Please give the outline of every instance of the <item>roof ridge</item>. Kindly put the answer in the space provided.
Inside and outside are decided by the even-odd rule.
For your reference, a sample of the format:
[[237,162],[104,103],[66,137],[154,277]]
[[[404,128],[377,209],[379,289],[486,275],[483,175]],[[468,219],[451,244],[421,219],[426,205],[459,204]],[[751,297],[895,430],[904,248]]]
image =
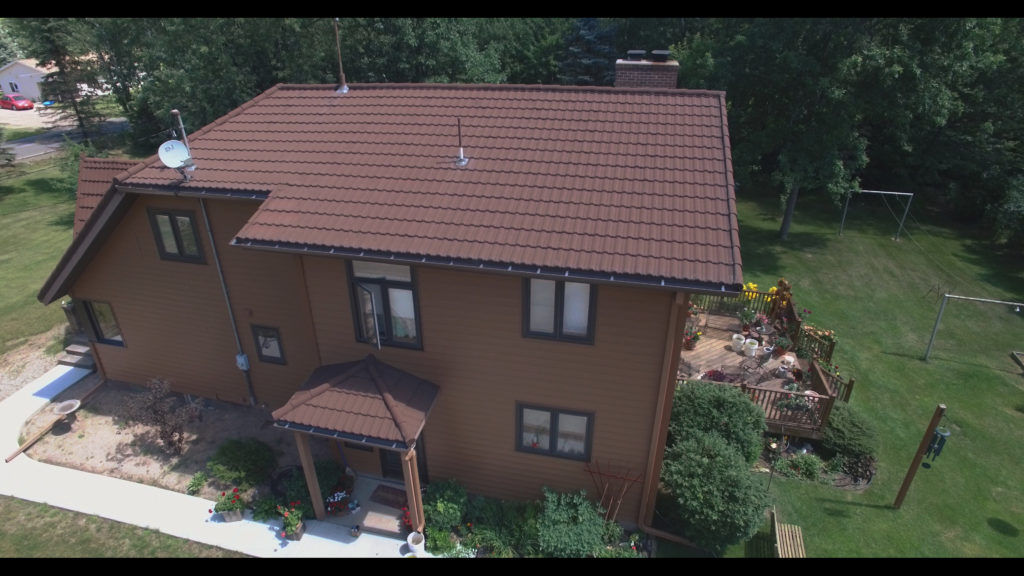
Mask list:
[[[612,86],[589,86],[538,84],[505,84],[483,83],[479,84],[461,83],[356,83],[348,82],[349,89],[383,89],[406,90],[413,89],[478,91],[482,90],[499,91],[526,91],[593,92],[661,94],[675,94],[693,96],[697,95],[716,96],[726,94],[720,90],[679,88],[618,87]],[[282,91],[320,89],[336,91],[338,84],[290,84],[280,83],[269,90],[278,89]]]
[[369,354],[362,362],[366,367],[388,410],[396,427],[402,436],[404,441],[407,445],[411,445],[416,439],[415,434],[407,430],[403,420],[397,413],[398,405],[391,392],[390,388],[378,372],[376,368],[376,359],[373,354]]

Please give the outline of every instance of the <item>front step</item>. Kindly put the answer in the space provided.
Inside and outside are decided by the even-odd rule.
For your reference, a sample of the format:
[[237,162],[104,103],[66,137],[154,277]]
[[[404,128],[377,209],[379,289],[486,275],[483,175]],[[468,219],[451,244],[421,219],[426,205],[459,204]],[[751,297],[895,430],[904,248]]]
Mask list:
[[91,350],[88,345],[84,344],[70,344],[64,349],[67,354],[74,355],[82,356],[91,354]]
[[59,365],[71,366],[72,367],[90,369],[90,370],[95,368],[95,363],[91,355],[92,354],[83,355],[64,353],[59,356],[57,361]]

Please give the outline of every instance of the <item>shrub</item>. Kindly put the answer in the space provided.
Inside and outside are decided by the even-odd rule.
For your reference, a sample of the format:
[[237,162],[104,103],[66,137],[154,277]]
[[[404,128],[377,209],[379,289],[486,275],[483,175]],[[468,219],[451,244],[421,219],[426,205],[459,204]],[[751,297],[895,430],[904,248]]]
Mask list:
[[822,460],[816,455],[809,453],[799,454],[790,459],[780,460],[776,468],[785,476],[801,478],[808,480],[816,480],[820,478],[824,466]]
[[248,489],[267,481],[276,465],[276,458],[271,447],[265,443],[254,438],[228,439],[221,444],[214,455],[207,463],[207,469],[212,476],[222,483],[240,486],[243,490]]
[[208,481],[208,475],[203,471],[197,471],[191,478],[186,488],[186,493],[190,495],[194,495],[198,494]]
[[708,433],[715,433],[736,449],[745,460],[748,467],[756,461],[762,450],[763,436],[766,429],[764,411],[753,403],[737,388],[702,382],[689,382],[676,390],[669,427],[669,445]]
[[467,505],[468,499],[466,489],[451,479],[435,482],[428,485],[424,497],[424,515],[434,527],[450,531],[456,529],[462,522],[464,511]]
[[[494,532],[493,537],[501,540],[521,556],[532,556],[539,553],[538,534],[538,521],[542,508],[538,501],[526,502],[507,501],[479,496],[470,496],[467,505],[464,520],[473,527],[471,531],[474,535],[479,527],[486,527]],[[493,552],[485,549],[484,553],[492,556],[497,555]]]
[[671,495],[674,503],[674,528],[690,541],[714,554],[720,554],[729,546],[745,541],[755,534],[763,521],[763,515],[768,503],[768,496],[763,486],[750,471],[750,467],[738,451],[717,434],[695,434],[667,449],[662,474],[662,482]]
[[556,493],[544,487],[543,509],[538,524],[538,538],[540,550],[543,555],[551,557],[568,558],[594,557],[598,555],[604,544],[605,524],[603,510],[586,498],[586,491],[567,493]]
[[198,407],[187,402],[171,392],[169,383],[161,378],[148,381],[146,393],[131,396],[126,402],[123,413],[129,420],[156,427],[158,436],[166,451],[178,456],[184,452],[185,440],[185,425],[199,418],[200,412]]
[[466,535],[462,541],[463,546],[477,550],[478,556],[497,558],[513,558],[517,556],[512,545],[499,530],[492,527],[484,526],[477,528],[470,527]]
[[278,503],[276,499],[272,497],[263,496],[255,499],[253,503],[253,519],[256,521],[263,521],[275,519],[279,516],[277,509]]
[[879,437],[874,426],[859,413],[856,409],[846,402],[835,402],[830,414],[828,423],[823,432],[821,447],[829,454],[839,454],[849,458],[875,457],[879,443]]

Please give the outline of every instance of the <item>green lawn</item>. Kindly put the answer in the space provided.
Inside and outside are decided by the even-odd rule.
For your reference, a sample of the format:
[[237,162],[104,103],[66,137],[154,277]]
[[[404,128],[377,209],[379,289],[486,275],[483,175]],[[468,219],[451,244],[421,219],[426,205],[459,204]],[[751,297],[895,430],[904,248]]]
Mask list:
[[58,174],[57,169],[48,169],[25,176],[0,182],[0,277],[4,278],[0,284],[0,355],[14,348],[31,336],[45,332],[64,321],[64,315],[58,304],[43,307],[36,298],[36,294],[71,241],[74,206],[73,198],[53,190]]
[[[1024,549],[1024,458],[1024,377],[1009,353],[1024,350],[1024,314],[1008,306],[949,300],[928,362],[922,361],[944,293],[1012,302],[1024,301],[1024,269],[1021,258],[998,253],[966,232],[934,221],[921,206],[913,207],[899,242],[893,240],[903,208],[890,198],[888,209],[881,196],[869,195],[851,204],[843,235],[837,236],[842,209],[807,198],[801,200],[788,241],[778,241],[778,201],[741,198],[738,202],[744,277],[766,290],[782,277],[793,283],[794,303],[810,310],[809,323],[836,330],[839,341],[834,359],[845,375],[857,378],[851,403],[876,425],[881,435],[878,471],[871,486],[861,494],[776,476],[770,488],[782,522],[801,525],[808,557],[1019,557]],[[892,505],[937,405],[948,407],[942,424],[953,432],[939,458],[918,470],[900,510]]]

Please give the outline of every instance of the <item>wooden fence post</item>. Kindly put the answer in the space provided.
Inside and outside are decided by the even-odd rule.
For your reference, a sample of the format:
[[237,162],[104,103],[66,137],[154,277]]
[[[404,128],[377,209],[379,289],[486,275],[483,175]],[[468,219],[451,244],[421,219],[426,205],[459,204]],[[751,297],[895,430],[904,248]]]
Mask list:
[[893,507],[897,509],[900,508],[912,481],[920,465],[924,455],[932,439],[934,432],[946,409],[945,404],[939,404],[936,409],[923,437],[913,460],[895,500]]

